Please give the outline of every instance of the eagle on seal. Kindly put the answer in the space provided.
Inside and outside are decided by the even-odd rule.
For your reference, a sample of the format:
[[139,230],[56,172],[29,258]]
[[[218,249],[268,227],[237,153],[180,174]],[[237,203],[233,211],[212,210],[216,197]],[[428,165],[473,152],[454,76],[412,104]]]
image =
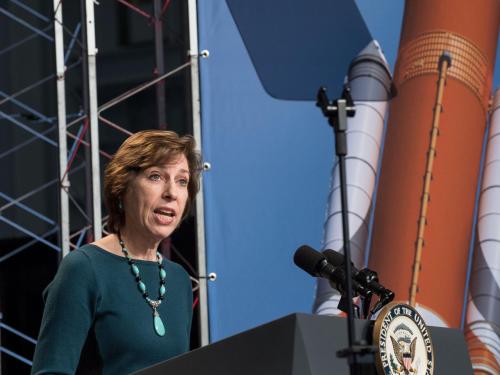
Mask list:
[[407,375],[416,373],[416,369],[412,367],[413,362],[415,357],[416,347],[416,336],[409,344],[403,340],[398,341],[391,335],[391,339],[395,355],[400,365],[397,371],[398,374],[403,374]]

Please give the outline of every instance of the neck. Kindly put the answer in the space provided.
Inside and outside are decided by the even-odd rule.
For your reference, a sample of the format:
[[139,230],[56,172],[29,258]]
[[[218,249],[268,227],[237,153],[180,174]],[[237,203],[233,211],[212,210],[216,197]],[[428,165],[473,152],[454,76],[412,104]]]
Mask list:
[[127,227],[124,227],[120,232],[120,236],[126,247],[131,257],[135,259],[152,261],[156,261],[156,252],[159,245],[159,241],[155,241],[148,238],[142,237],[138,235],[131,230],[127,230]]

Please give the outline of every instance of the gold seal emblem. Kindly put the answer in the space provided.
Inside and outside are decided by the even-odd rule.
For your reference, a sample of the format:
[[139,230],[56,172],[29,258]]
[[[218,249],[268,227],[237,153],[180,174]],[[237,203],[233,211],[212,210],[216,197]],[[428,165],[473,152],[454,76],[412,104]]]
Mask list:
[[430,333],[423,319],[417,311],[409,305],[403,303],[393,302],[385,307],[378,316],[375,322],[373,336],[373,343],[379,348],[379,352],[375,355],[376,359],[377,370],[379,374],[392,375],[432,375],[434,368],[434,359],[432,342]]

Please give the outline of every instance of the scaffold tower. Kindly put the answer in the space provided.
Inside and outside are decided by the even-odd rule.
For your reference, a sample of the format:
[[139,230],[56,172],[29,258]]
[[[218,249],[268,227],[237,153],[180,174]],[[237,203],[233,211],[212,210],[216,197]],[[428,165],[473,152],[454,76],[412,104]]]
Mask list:
[[[104,4],[91,0],[69,3],[58,0],[33,4],[24,0],[8,0],[0,4],[0,65],[4,74],[0,74],[0,165],[3,171],[0,187],[0,306],[0,375],[5,368],[28,372],[32,359],[42,308],[41,290],[53,276],[59,260],[70,251],[106,234],[106,213],[101,201],[102,169],[122,141],[136,131],[149,128],[171,129],[194,134],[197,144],[201,146],[196,7],[196,1],[180,2],[168,0],[153,0],[142,2],[118,0]],[[208,344],[206,295],[205,270],[203,221],[203,195],[199,193],[194,221],[196,262],[183,255],[173,243],[167,242],[164,250],[179,257],[191,274],[199,310],[200,344]],[[116,40],[101,47],[99,43],[112,23],[118,29]],[[185,18],[186,35],[179,35],[169,22],[181,15]],[[180,105],[174,102],[169,85],[181,89]],[[147,110],[154,108],[154,115],[146,114],[141,103],[147,103]],[[112,74],[100,75],[101,67]],[[171,44],[180,52],[171,54]],[[18,288],[20,279],[27,280]],[[170,20],[168,12],[176,12]],[[127,43],[134,46],[127,50]]]

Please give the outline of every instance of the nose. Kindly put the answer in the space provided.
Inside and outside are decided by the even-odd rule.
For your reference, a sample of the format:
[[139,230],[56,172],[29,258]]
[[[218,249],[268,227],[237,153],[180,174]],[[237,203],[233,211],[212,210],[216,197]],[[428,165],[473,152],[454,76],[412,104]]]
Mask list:
[[163,194],[163,198],[170,200],[176,200],[177,198],[177,194],[175,182],[170,179],[165,182],[164,187]]

